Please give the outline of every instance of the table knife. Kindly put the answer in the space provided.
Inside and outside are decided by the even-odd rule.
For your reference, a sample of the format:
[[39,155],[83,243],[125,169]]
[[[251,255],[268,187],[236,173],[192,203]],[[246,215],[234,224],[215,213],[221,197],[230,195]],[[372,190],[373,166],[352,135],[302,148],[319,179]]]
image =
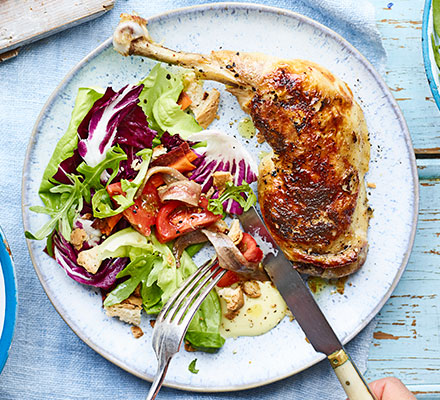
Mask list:
[[239,217],[243,229],[255,237],[257,241],[261,240],[272,246],[272,250],[266,254],[262,264],[305,334],[308,340],[316,351],[326,355],[349,400],[371,400],[375,398],[361,374],[352,361],[334,332],[299,273],[285,256],[267,230],[262,219],[256,209],[253,207]]

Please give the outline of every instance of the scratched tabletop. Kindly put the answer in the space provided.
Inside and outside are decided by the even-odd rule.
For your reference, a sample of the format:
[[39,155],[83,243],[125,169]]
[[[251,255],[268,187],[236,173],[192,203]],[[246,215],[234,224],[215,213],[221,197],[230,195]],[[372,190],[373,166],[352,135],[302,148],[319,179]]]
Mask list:
[[378,25],[388,57],[385,78],[405,116],[412,138],[416,154],[420,181],[420,205],[418,227],[413,251],[407,267],[399,284],[389,300],[378,316],[378,322],[369,356],[367,376],[368,380],[394,375],[406,383],[419,399],[440,399],[440,113],[436,106],[427,82],[424,69],[421,44],[422,20],[424,0],[371,0],[376,8],[376,17]]

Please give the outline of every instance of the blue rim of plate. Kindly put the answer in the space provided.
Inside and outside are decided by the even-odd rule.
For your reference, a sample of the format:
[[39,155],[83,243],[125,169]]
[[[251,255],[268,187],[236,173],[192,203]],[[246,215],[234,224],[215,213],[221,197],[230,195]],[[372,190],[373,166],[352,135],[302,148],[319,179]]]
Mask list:
[[5,316],[2,334],[0,340],[0,372],[1,372],[5,364],[9,354],[9,350],[11,345],[15,327],[17,304],[17,293],[14,266],[12,255],[4,234],[4,233],[0,227],[0,264],[4,279],[5,289]]
[[436,65],[433,65],[429,53],[429,49],[431,45],[431,39],[428,35],[428,30],[432,4],[432,0],[425,0],[422,28],[422,45],[424,64],[426,74],[429,85],[436,104],[440,110],[440,95],[439,90],[436,84],[433,73],[433,67],[438,69]]

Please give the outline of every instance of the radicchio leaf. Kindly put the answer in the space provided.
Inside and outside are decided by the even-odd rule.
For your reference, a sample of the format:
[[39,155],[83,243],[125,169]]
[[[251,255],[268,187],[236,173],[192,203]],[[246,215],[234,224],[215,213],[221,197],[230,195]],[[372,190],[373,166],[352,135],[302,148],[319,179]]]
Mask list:
[[[233,178],[233,184],[240,187],[244,182],[249,184],[257,180],[257,167],[253,159],[238,141],[234,138],[221,132],[212,130],[206,130],[192,135],[191,139],[197,141],[206,141],[207,145],[204,149],[201,147],[197,149],[201,154],[199,158],[192,163],[198,167],[190,174],[190,179],[198,183],[202,186],[202,192],[206,193],[213,185],[212,173],[219,171],[226,171],[230,172]],[[232,214],[241,214],[243,210],[241,206],[234,200],[227,200],[223,205],[225,211]],[[218,192],[213,194],[213,198],[218,197]]]
[[65,270],[66,274],[74,280],[80,283],[108,290],[112,288],[116,281],[116,277],[119,272],[126,267],[129,261],[129,258],[111,258],[104,260],[96,274],[92,274],[87,271],[81,266],[77,264],[78,251],[58,233],[54,233],[52,242],[53,244],[55,258],[59,265]]
[[127,115],[131,113],[139,101],[139,95],[142,90],[143,86],[139,86],[127,85],[116,93],[110,88],[107,89],[103,97],[97,100],[78,128],[78,133],[81,139],[78,144],[78,148],[79,154],[89,166],[93,167],[99,163],[105,156],[106,151],[113,145],[117,133],[117,129]]

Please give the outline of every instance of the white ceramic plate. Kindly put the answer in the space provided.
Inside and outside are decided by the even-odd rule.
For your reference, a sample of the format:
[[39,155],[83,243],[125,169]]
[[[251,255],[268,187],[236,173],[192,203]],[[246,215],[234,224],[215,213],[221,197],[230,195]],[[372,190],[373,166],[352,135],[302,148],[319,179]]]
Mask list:
[[[348,83],[364,110],[371,138],[372,157],[367,181],[375,183],[378,188],[367,190],[374,213],[369,232],[370,251],[365,266],[347,281],[344,294],[332,293],[334,287],[326,287],[316,298],[340,339],[345,343],[355,336],[373,317],[385,303],[400,278],[410,253],[415,232],[418,198],[415,161],[407,127],[397,105],[385,84],[365,58],[342,38],[322,25],[295,13],[256,5],[231,3],[207,5],[178,10],[151,18],[148,26],[152,37],[172,48],[203,52],[221,48],[242,51],[258,51],[286,58],[304,58],[322,64]],[[216,354],[197,354],[199,372],[196,376],[188,371],[188,366],[195,355],[182,351],[172,360],[166,380],[168,386],[199,391],[225,391],[259,386],[294,374],[316,363],[324,357],[314,352],[297,323],[285,319],[273,331],[259,337],[232,339]],[[104,315],[98,293],[69,279],[60,267],[43,253],[44,243],[29,241],[29,248],[36,271],[52,303],[71,328],[90,346],[112,362],[140,377],[150,380],[156,371],[156,361],[151,345],[151,331],[146,320],[142,323],[145,334],[140,340],[133,339],[128,326]],[[23,179],[23,216],[25,229],[34,232],[44,223],[45,217],[28,211],[30,205],[39,204],[37,192],[42,174],[56,143],[67,127],[77,89],[81,86],[111,85],[115,88],[139,81],[155,63],[137,57],[125,58],[116,53],[108,40],[95,50],[70,72],[45,105],[38,119],[29,146]],[[233,96],[225,92],[221,85],[211,84],[221,89],[220,119],[213,125],[243,140],[237,133],[237,122],[245,116]],[[262,148],[253,140],[247,146],[256,158]]]

